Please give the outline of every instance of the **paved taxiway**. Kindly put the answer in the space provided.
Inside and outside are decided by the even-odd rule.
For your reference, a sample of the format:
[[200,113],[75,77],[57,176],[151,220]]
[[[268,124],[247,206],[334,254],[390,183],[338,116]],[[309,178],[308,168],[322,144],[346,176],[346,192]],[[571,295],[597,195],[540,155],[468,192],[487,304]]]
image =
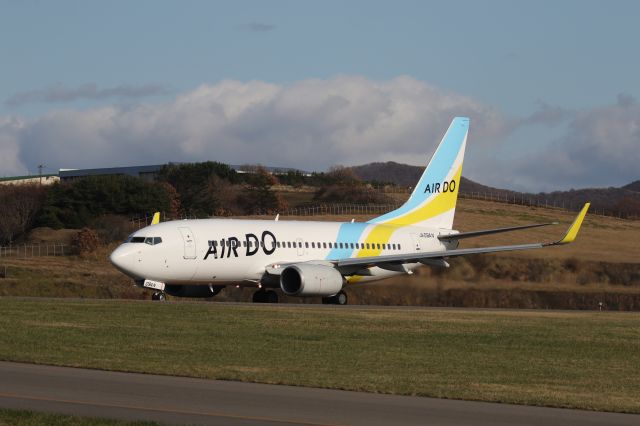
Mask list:
[[25,409],[91,416],[125,419],[142,419],[177,424],[244,425],[253,424],[356,425],[387,425],[391,424],[484,425],[635,425],[640,424],[640,415],[631,415],[438,399],[374,394],[285,386],[281,386],[104,371],[0,362],[0,407]]

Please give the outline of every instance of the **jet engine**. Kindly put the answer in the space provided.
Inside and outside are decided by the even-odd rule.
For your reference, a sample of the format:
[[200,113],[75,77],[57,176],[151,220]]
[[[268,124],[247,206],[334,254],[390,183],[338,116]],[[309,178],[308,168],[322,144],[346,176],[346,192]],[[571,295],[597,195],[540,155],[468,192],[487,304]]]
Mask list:
[[212,297],[218,294],[225,286],[199,285],[175,285],[166,284],[164,292],[172,296],[178,297],[199,298],[203,298]]
[[280,276],[280,287],[285,294],[291,296],[331,296],[337,294],[341,289],[344,283],[342,275],[335,269],[329,266],[309,264],[299,264],[286,267],[282,272]]

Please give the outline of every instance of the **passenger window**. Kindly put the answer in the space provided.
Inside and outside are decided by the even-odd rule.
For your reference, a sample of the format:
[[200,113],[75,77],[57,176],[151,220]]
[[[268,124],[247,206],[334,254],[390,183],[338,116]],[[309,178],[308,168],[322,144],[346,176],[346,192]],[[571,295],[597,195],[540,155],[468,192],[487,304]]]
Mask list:
[[366,249],[370,249],[370,243],[366,243]]
[[290,248],[291,248],[291,242],[287,242],[287,247]]
[[312,242],[311,244],[312,248],[315,248],[315,242]]
[[323,248],[326,249],[327,247],[327,246],[326,242],[321,243],[323,244]]
[[401,246],[402,245],[398,244],[398,249],[401,250]]
[[353,250],[353,243],[351,243],[351,247]]
[[305,242],[305,248],[309,248],[309,243],[307,242]]
[[377,245],[377,249],[381,249],[381,247],[379,243]]

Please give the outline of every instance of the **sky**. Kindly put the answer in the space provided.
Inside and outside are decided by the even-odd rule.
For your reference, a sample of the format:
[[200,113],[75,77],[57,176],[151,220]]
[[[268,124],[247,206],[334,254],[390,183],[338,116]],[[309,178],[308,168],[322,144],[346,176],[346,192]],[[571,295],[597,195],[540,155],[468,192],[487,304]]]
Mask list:
[[621,186],[640,178],[640,57],[638,53],[640,1],[496,1],[223,1],[70,1],[0,0],[0,177],[36,173],[41,163],[49,174],[61,168],[86,168],[202,161],[267,165],[322,171],[336,165],[356,165],[376,161],[393,161],[425,166],[453,116],[470,116],[471,123],[463,174],[483,184],[533,192],[589,187]]

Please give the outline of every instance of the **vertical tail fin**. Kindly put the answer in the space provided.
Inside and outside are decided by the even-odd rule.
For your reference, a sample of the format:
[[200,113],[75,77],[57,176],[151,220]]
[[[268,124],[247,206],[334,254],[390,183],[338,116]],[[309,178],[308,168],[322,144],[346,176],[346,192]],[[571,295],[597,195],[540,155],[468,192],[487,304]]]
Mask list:
[[456,205],[469,126],[469,118],[463,117],[455,117],[452,122],[407,202],[399,208],[386,214],[369,221],[369,223],[386,224],[400,226],[414,225],[435,228],[452,228]]

